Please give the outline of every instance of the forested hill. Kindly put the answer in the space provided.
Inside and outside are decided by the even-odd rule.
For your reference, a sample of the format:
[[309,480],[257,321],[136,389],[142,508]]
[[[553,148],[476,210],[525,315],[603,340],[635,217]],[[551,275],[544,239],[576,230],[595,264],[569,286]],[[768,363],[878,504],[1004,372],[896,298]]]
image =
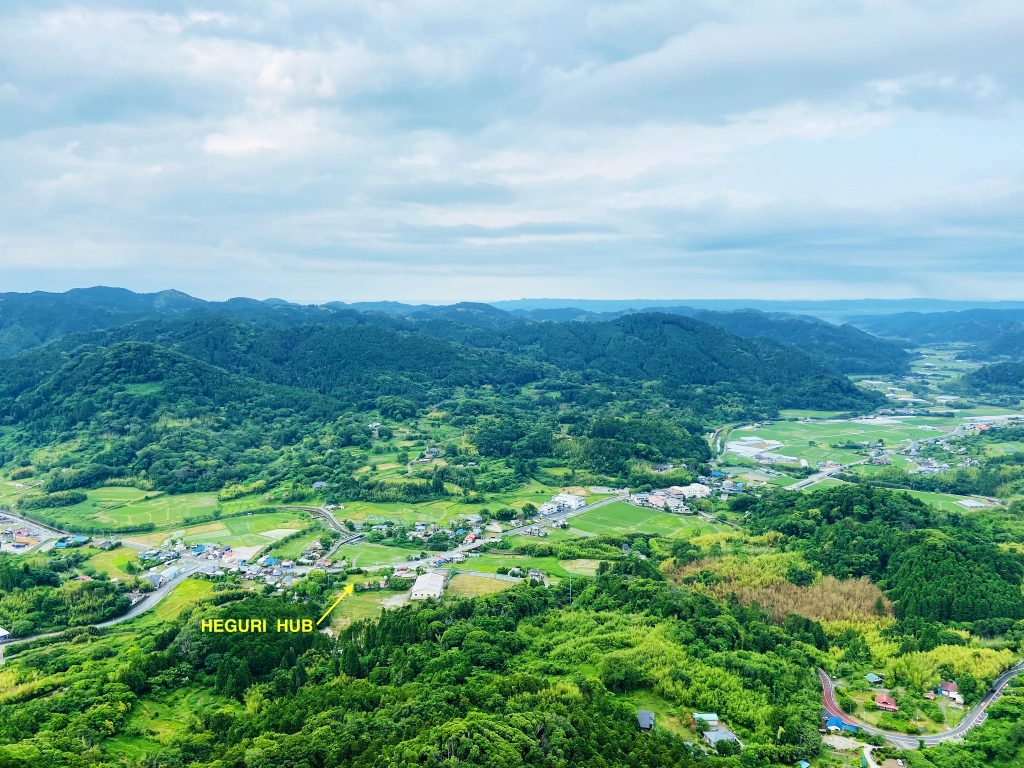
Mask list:
[[720,328],[683,316],[644,313],[602,323],[562,323],[458,324],[444,317],[417,321],[351,313],[332,316],[319,323],[282,327],[204,312],[170,320],[151,320],[68,339],[58,345],[67,352],[82,342],[104,345],[125,341],[144,341],[166,346],[229,371],[279,384],[311,388],[363,409],[381,395],[399,395],[425,405],[449,395],[454,387],[517,387],[532,382],[577,376],[657,383],[665,397],[698,415],[712,412],[723,399],[739,396],[761,411],[782,407],[865,409],[879,404],[881,398],[856,388],[850,381],[798,350],[765,339],[743,339]]
[[[63,443],[66,449],[61,469],[46,479],[41,488],[48,495],[38,500],[54,506],[79,500],[73,496],[54,495],[79,487],[88,487],[112,477],[143,477],[155,487],[170,491],[213,490],[256,475],[277,458],[281,449],[306,437],[315,437],[344,410],[338,402],[307,389],[279,386],[235,374],[154,344],[127,342],[104,348],[82,347],[51,371],[42,366],[24,374],[0,396],[0,423],[17,430],[9,435],[0,457],[27,456],[31,449]],[[0,372],[28,361],[20,358],[0,365]],[[48,355],[48,366],[62,357]]]
[[762,337],[797,348],[814,358],[827,360],[840,372],[848,374],[866,374],[901,373],[908,370],[910,354],[898,343],[881,339],[851,325],[835,325],[812,317],[762,312],[754,310],[738,310],[733,312],[702,311],[693,315],[696,319],[718,326],[742,337]]
[[[371,324],[390,329],[406,330],[481,347],[500,347],[506,331],[524,326],[575,321],[603,324],[618,319],[636,310],[599,313],[570,308],[509,312],[488,304],[465,302],[446,306],[406,305],[395,302],[367,302],[348,305],[336,301],[323,305],[301,305],[278,300],[232,299],[220,302],[204,301],[173,290],[143,295],[122,289],[98,287],[62,293],[0,294],[0,358],[10,357],[72,334],[127,326],[142,320],[163,320],[202,315],[225,315],[278,328],[307,324],[328,325]],[[849,325],[834,325],[810,316],[743,310],[725,312],[679,306],[660,309],[648,308],[643,313],[683,315],[714,325],[741,337],[769,339],[798,349],[822,365],[847,374],[903,372],[909,356],[898,344],[875,337]]]
[[506,331],[506,342],[547,362],[572,370],[592,370],[641,381],[661,380],[671,387],[712,385],[728,382],[740,392],[769,391],[780,403],[813,398],[830,402],[837,408],[864,407],[875,400],[820,363],[798,351],[767,340],[741,338],[717,327],[687,317],[643,312],[604,323],[581,323],[577,322],[516,325]]
[[878,336],[907,340],[916,344],[926,344],[950,342],[987,342],[1002,333],[1020,327],[1024,322],[1024,309],[972,309],[955,312],[919,313],[915,312],[889,315],[865,316],[856,318],[852,321],[859,327]]
[[965,374],[958,383],[958,388],[962,391],[969,394],[978,394],[982,393],[1020,397],[1024,392],[1024,362],[1014,361],[991,364]]

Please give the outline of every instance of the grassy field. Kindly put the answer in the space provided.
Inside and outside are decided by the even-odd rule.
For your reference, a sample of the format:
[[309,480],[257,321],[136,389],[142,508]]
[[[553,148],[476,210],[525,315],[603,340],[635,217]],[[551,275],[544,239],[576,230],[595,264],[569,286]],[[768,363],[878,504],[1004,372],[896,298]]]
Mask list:
[[[907,490],[906,492],[935,507],[949,511],[963,512],[972,511],[958,503],[965,499],[975,498],[976,497],[963,496],[934,492]],[[982,501],[979,497],[977,501]]]
[[191,578],[185,580],[175,588],[171,594],[162,601],[152,611],[153,615],[162,621],[172,621],[178,618],[188,607],[209,597],[213,594],[213,582]]
[[407,549],[366,542],[353,545],[341,547],[335,556],[335,560],[343,556],[352,566],[363,567],[377,565],[386,565],[418,559],[421,550],[415,549]]
[[379,615],[382,609],[394,609],[400,607],[408,602],[409,591],[400,592],[382,590],[358,592],[344,599],[331,614],[330,621],[332,628],[342,628],[356,621],[375,618]]
[[317,530],[276,546],[270,553],[275,557],[291,560],[299,558],[308,546],[313,542],[320,538],[323,534],[323,530]]
[[123,579],[132,577],[124,568],[130,562],[137,562],[137,552],[133,549],[122,546],[112,550],[99,552],[86,561],[86,565],[106,574],[115,579]]
[[514,586],[514,582],[504,581],[485,577],[466,574],[457,574],[452,578],[446,591],[446,596],[463,597],[475,597],[500,591]]
[[674,514],[655,509],[643,508],[624,502],[614,502],[570,519],[571,529],[594,535],[636,532],[651,533],[666,537],[675,537],[718,530],[715,526],[696,516]]

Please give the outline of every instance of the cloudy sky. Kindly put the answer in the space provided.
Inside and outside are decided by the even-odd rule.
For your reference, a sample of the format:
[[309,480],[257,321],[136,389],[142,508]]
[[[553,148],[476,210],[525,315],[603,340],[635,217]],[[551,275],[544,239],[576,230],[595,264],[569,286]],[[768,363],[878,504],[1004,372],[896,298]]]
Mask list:
[[1024,297],[1024,3],[1019,0],[678,0],[600,1],[360,0],[92,0],[80,3],[4,0],[0,16],[0,290],[58,290],[101,283],[148,291],[173,287],[207,298],[279,296],[301,301],[384,299],[436,301],[530,297],[649,298]]

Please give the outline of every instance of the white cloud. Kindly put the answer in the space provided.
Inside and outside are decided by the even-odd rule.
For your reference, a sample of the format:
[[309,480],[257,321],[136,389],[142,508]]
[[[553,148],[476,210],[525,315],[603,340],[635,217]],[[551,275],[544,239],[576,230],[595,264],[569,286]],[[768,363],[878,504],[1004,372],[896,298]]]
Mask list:
[[[742,4],[717,0],[482,4],[465,0],[330,3],[212,0],[178,13],[165,4],[49,1],[0,9],[0,164],[0,277],[6,285],[69,269],[93,282],[145,282],[241,293],[360,291],[362,296],[412,299],[498,298],[505,292],[544,294],[551,277],[572,278],[581,292],[686,294],[815,291],[830,295],[884,280],[902,290],[955,290],[955,282],[921,281],[920,272],[995,274],[1021,244],[1024,173],[1024,62],[1019,54],[1024,6],[1014,0],[843,3],[836,10],[805,0]],[[1010,291],[1015,281],[978,279],[971,290]],[[385,282],[381,274],[415,275]]]

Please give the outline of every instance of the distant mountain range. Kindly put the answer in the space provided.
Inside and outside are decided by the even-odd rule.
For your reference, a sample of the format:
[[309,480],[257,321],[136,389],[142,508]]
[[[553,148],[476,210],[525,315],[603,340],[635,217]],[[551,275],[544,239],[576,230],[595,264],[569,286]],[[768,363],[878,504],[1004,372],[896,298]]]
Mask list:
[[59,338],[106,329],[125,327],[141,321],[218,314],[279,328],[308,324],[334,325],[371,324],[392,330],[413,331],[476,348],[515,351],[523,336],[539,336],[528,326],[571,323],[604,324],[633,314],[654,313],[690,317],[743,338],[769,340],[798,350],[841,374],[895,373],[906,369],[909,356],[897,342],[880,339],[852,326],[831,324],[816,317],[746,309],[715,311],[693,306],[654,306],[597,312],[574,307],[507,310],[491,304],[467,302],[444,306],[402,304],[397,302],[344,303],[334,302],[323,305],[300,305],[277,299],[263,300],[236,298],[219,302],[205,301],[174,290],[142,295],[120,288],[96,287],[62,293],[0,294],[0,358],[13,356]]

